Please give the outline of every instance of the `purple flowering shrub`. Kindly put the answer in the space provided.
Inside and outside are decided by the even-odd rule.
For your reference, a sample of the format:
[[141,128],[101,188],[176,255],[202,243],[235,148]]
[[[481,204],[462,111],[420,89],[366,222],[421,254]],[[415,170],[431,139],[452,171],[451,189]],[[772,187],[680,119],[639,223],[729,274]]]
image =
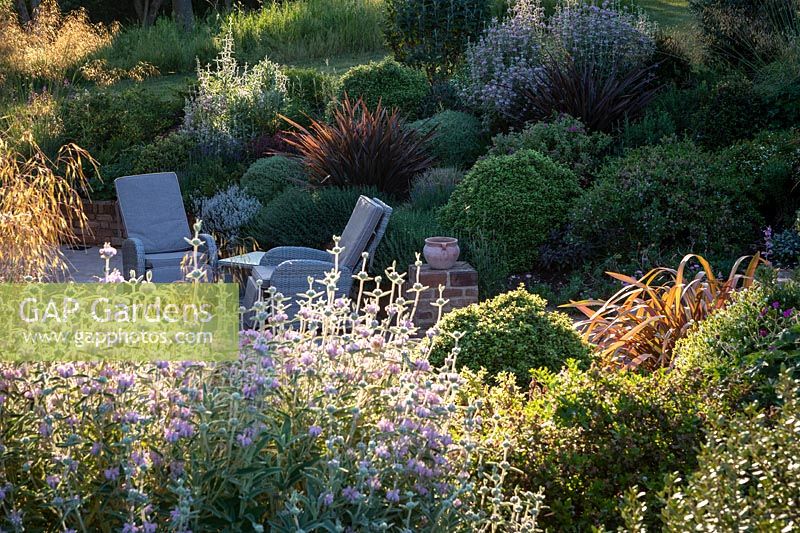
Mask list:
[[468,104],[494,118],[515,117],[526,104],[520,92],[524,90],[535,93],[540,85],[549,83],[548,69],[552,69],[554,63],[561,65],[578,65],[581,70],[590,67],[595,77],[622,76],[646,66],[656,52],[655,28],[642,13],[634,13],[625,9],[617,1],[589,2],[563,0],[558,4],[554,15],[546,21],[540,0],[520,0],[513,5],[508,19],[502,22],[496,21],[487,29],[481,39],[469,48],[465,55],[466,70],[459,81],[463,97]]
[[191,362],[130,365],[104,362],[53,364],[0,364],[0,528],[13,531],[38,530],[151,532],[364,530],[437,531],[534,531],[543,496],[503,486],[510,467],[506,461],[487,462],[488,446],[478,438],[485,423],[479,403],[457,400],[464,379],[455,371],[455,354],[436,369],[426,359],[430,337],[412,338],[416,330],[412,321],[422,287],[417,280],[403,292],[404,275],[388,269],[389,290],[381,291],[380,278],[372,279],[363,271],[356,276],[357,296],[352,300],[335,297],[335,269],[297,298],[301,308],[294,319],[286,317],[287,299],[273,291],[254,305],[257,329],[242,332],[240,356],[235,362],[210,364]]

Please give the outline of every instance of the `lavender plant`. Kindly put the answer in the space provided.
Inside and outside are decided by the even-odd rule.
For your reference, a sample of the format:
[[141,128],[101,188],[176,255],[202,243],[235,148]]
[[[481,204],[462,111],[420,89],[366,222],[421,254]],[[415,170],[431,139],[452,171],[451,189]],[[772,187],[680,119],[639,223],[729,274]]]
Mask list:
[[219,238],[222,243],[231,246],[238,242],[241,228],[249,222],[257,214],[261,207],[261,203],[241,189],[238,185],[233,185],[227,189],[218,193],[211,197],[195,199],[194,208],[198,218],[202,220],[206,229]]
[[[253,306],[259,328],[241,332],[241,356],[233,363],[162,362],[140,365],[85,363],[0,365],[0,527],[13,531],[32,530],[92,531],[119,530],[128,532],[273,531],[535,531],[543,495],[506,488],[508,445],[499,463],[488,463],[488,448],[478,437],[489,420],[482,417],[482,402],[459,403],[458,394],[464,379],[454,370],[458,349],[437,369],[428,362],[427,353],[434,330],[417,340],[413,317],[424,287],[392,269],[387,270],[388,286],[362,269],[355,277],[357,289],[353,299],[335,297],[337,266],[320,281],[309,280],[309,291],[297,296],[301,309],[291,321],[286,316],[287,297],[271,290]],[[342,250],[336,238],[335,264]],[[196,256],[200,242],[190,238]],[[436,303],[440,310],[447,301],[441,297]]]
[[262,133],[274,133],[277,128],[277,114],[283,110],[287,97],[287,79],[278,65],[266,58],[252,67],[238,65],[234,53],[234,41],[230,30],[222,41],[222,48],[215,62],[215,68],[197,66],[198,89],[186,102],[183,129],[194,137],[202,149],[207,153],[228,154],[240,152],[246,143]]

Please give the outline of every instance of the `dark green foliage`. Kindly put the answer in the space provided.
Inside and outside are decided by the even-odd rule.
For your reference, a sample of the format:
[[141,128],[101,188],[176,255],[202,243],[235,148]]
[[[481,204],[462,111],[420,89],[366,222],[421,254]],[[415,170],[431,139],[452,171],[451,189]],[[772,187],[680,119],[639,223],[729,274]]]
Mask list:
[[696,531],[795,531],[798,521],[797,502],[800,498],[800,478],[796,475],[800,453],[800,383],[786,372],[780,376],[778,390],[782,405],[778,412],[763,412],[751,406],[742,414],[727,420],[720,418],[711,430],[707,440],[697,458],[699,467],[683,481],[673,479],[666,489],[666,507],[663,513],[663,530],[669,532]]
[[264,206],[243,232],[244,236],[254,238],[262,249],[267,249],[277,246],[303,246],[320,249],[330,248],[333,235],[340,235],[347,223],[358,198],[362,194],[373,197],[379,194],[375,189],[353,188],[342,189],[334,187],[310,190],[291,187],[285,190],[274,198],[268,205]]
[[241,179],[241,185],[248,193],[259,200],[263,205],[267,205],[281,192],[289,186],[297,186],[307,182],[306,173],[300,161],[282,156],[272,156],[259,159],[252,163]]
[[460,332],[465,335],[457,342],[460,350],[456,357],[457,367],[466,367],[476,371],[484,367],[492,377],[504,371],[514,374],[520,384],[528,383],[532,368],[560,369],[569,357],[585,363],[589,362],[589,350],[572,326],[572,322],[566,314],[559,312],[547,312],[547,301],[521,288],[517,289],[462,309],[457,309],[445,315],[437,326],[441,334],[435,338],[430,354],[431,362],[440,366],[451,353],[456,343],[451,334]]
[[401,65],[388,57],[381,61],[353,67],[344,74],[341,80],[340,97],[346,94],[353,99],[362,98],[369,109],[374,109],[379,101],[388,109],[397,108],[405,120],[416,119],[427,95],[429,90],[429,84],[424,74],[420,71]]
[[414,179],[410,192],[410,201],[415,210],[432,210],[445,205],[448,201],[453,191],[457,185],[463,178],[464,172],[454,168],[432,168]]
[[387,5],[387,18],[385,30],[386,40],[398,61],[421,68],[426,71],[431,79],[444,76],[453,72],[461,57],[468,42],[479,37],[490,17],[491,4],[485,0],[388,0]]
[[752,81],[742,75],[733,74],[716,81],[706,90],[699,92],[700,99],[694,104],[687,102],[690,107],[683,108],[693,110],[691,127],[695,140],[709,147],[720,147],[728,145],[738,140],[751,137],[766,124],[767,115],[766,108],[756,92]]
[[443,232],[434,212],[413,208],[401,207],[394,210],[391,217],[385,234],[377,250],[373,269],[373,273],[382,275],[386,268],[390,267],[395,260],[398,272],[406,272],[407,268],[416,261],[416,252],[421,254],[427,237],[439,235]]
[[655,36],[656,52],[653,59],[657,64],[657,69],[656,73],[659,79],[663,82],[671,83],[677,86],[684,86],[691,82],[692,74],[692,67],[691,60],[687,54],[686,43],[680,40],[678,36],[660,31]]
[[675,471],[686,473],[695,466],[696,449],[703,440],[701,406],[697,395],[683,384],[669,382],[664,372],[643,376],[631,373],[607,372],[594,368],[584,372],[572,364],[557,375],[545,370],[534,371],[529,396],[522,394],[507,380],[492,388],[482,386],[472,393],[483,400],[496,415],[485,431],[498,443],[509,441],[508,460],[516,470],[510,480],[529,490],[544,488],[547,510],[541,517],[538,526],[551,531],[586,531],[604,525],[611,531],[622,522],[618,509],[620,495],[633,485],[651,490],[646,518],[648,525],[656,524],[659,510],[656,492],[664,486],[664,476]]
[[190,205],[190,199],[202,197],[210,197],[236,183],[246,170],[246,166],[243,162],[229,159],[219,156],[212,155],[210,156],[200,156],[192,158],[184,168],[178,172],[178,175],[185,204]]
[[637,148],[647,145],[654,145],[660,143],[666,138],[673,137],[676,133],[676,125],[672,117],[666,110],[659,108],[650,108],[641,119],[632,122],[626,121],[619,134],[619,143],[622,149]]
[[774,132],[765,131],[758,134],[753,140],[741,142],[720,152],[720,161],[728,166],[728,172],[741,177],[742,182],[748,183],[750,199],[769,225],[784,227],[791,225],[794,220],[800,192],[794,187],[800,178],[800,137],[795,130]]
[[675,264],[685,253],[694,252],[709,258],[731,258],[743,255],[757,239],[762,220],[752,202],[753,185],[748,176],[726,171],[726,161],[720,162],[716,155],[702,150],[689,141],[645,147],[630,151],[622,158],[610,160],[599,172],[595,183],[578,201],[570,214],[573,236],[591,245],[594,256],[601,258],[616,254],[638,260],[648,258],[651,265]]
[[489,157],[479,161],[456,188],[447,205],[442,209],[441,219],[446,228],[467,232],[482,232],[502,242],[506,248],[506,262],[512,271],[525,271],[533,266],[538,258],[538,247],[543,243],[552,228],[561,224],[573,201],[580,193],[578,179],[574,173],[534,150],[522,150],[510,155]]
[[468,168],[484,153],[486,144],[486,137],[483,126],[480,120],[474,116],[463,112],[447,110],[426,119],[419,120],[410,124],[412,128],[424,133],[436,131],[429,144],[429,151],[436,159],[439,165],[458,168]]
[[194,142],[188,135],[177,132],[173,132],[158,138],[147,144],[142,144],[127,148],[120,153],[116,162],[103,168],[105,178],[113,180],[118,177],[123,176],[159,172],[177,172],[187,166],[194,150]]
[[800,122],[800,78],[797,74],[800,69],[800,58],[795,50],[790,50],[784,56],[760,69],[754,75],[755,91],[766,107],[767,120],[772,128],[784,128],[793,127]]
[[338,92],[338,80],[333,76],[321,72],[312,68],[288,68],[283,73],[288,77],[287,88],[289,99],[288,108],[285,114],[294,120],[304,125],[308,125],[308,121],[303,115],[307,115],[313,118],[319,118],[323,117],[329,103],[335,99]]
[[696,14],[701,32],[701,36],[707,52],[714,61],[732,65],[739,65],[751,68],[770,61],[782,52],[792,36],[797,35],[798,25],[797,6],[795,0],[689,0],[689,7]]
[[769,258],[772,263],[776,266],[784,268],[796,268],[800,259],[800,235],[793,227],[776,234],[772,239],[772,252]]
[[602,161],[607,152],[612,140],[609,135],[599,132],[589,133],[580,121],[567,116],[561,116],[549,122],[539,122],[530,124],[521,131],[495,135],[492,140],[493,147],[489,150],[489,155],[507,155],[523,149],[536,150],[575,172],[584,182],[588,182]]

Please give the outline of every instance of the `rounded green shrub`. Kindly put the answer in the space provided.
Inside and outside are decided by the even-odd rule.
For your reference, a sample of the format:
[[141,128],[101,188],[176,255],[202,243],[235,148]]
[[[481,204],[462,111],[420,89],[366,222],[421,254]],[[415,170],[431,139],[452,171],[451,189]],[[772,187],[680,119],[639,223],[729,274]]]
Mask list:
[[610,136],[601,132],[589,132],[580,120],[564,115],[551,122],[539,122],[530,124],[520,131],[496,135],[492,140],[492,147],[489,151],[489,155],[507,155],[523,149],[535,150],[566,166],[587,182],[592,173],[599,167],[612,141]]
[[289,100],[286,111],[282,114],[306,127],[310,122],[306,116],[313,118],[322,118],[326,111],[328,104],[335,99],[338,92],[339,80],[335,77],[312,68],[289,68],[284,71],[287,78],[287,92]]
[[[506,459],[515,469],[509,480],[526,491],[545,487],[544,503],[549,508],[541,517],[538,526],[547,531],[590,531],[602,525],[611,532],[623,523],[619,511],[619,496],[633,486],[650,491],[644,521],[648,531],[657,531],[660,507],[656,494],[663,487],[665,474],[690,472],[696,464],[695,455],[704,435],[702,405],[695,391],[679,383],[671,383],[663,372],[647,375],[624,372],[608,372],[594,367],[584,371],[571,362],[561,372],[555,373],[542,369],[534,371],[531,386],[521,391],[512,380],[502,376],[497,387],[473,380],[468,400],[480,399],[488,406],[492,421],[484,424],[485,437],[499,444],[505,440],[510,443]],[[495,460],[503,460],[504,448],[497,446]]]
[[509,372],[515,375],[519,383],[526,383],[530,378],[530,370],[534,368],[557,370],[570,358],[585,362],[589,361],[589,349],[576,332],[569,317],[562,312],[547,312],[547,301],[521,287],[486,301],[453,311],[445,315],[438,325],[440,334],[436,336],[430,352],[430,361],[435,364],[442,364],[451,353],[456,343],[452,334],[461,332],[463,336],[458,343],[460,350],[456,357],[456,364],[476,371],[484,367],[492,376],[502,372]]
[[455,168],[449,167],[444,168],[433,168],[421,174],[414,179],[410,191],[410,201],[413,207],[418,210],[432,210],[441,207],[447,203],[453,191],[458,184],[464,178],[464,172]]
[[241,185],[248,193],[258,199],[265,206],[288,186],[302,184],[306,179],[306,174],[302,162],[283,156],[273,156],[259,159],[252,163],[241,179]]
[[385,108],[397,108],[404,118],[411,120],[416,119],[420,110],[429,91],[429,85],[425,74],[420,71],[404,66],[389,58],[380,61],[353,67],[344,74],[341,80],[340,98],[346,93],[351,99],[362,98],[370,110],[374,110],[379,100]]
[[251,237],[264,249],[280,246],[303,246],[320,249],[328,249],[332,244],[334,235],[340,235],[345,227],[359,196],[363,194],[370,197],[378,196],[377,190],[362,188],[344,188],[330,187],[313,190],[290,187],[276,196],[266,205],[259,212],[242,232],[245,237]]
[[504,244],[509,268],[513,271],[523,271],[532,267],[538,258],[538,247],[543,244],[552,229],[562,224],[573,201],[580,193],[578,178],[574,173],[538,152],[531,150],[522,150],[510,155],[488,157],[478,162],[455,189],[448,203],[441,211],[441,219],[445,227],[455,230],[490,234]]
[[637,262],[647,259],[651,265],[674,264],[689,251],[713,259],[727,260],[746,254],[758,237],[761,219],[752,200],[752,183],[747,176],[729,172],[715,154],[703,150],[689,141],[644,147],[627,152],[624,157],[608,161],[599,172],[593,186],[580,197],[569,216],[573,234],[580,242],[588,243],[592,255],[602,258],[617,254],[626,259]]
[[486,144],[483,125],[479,119],[467,113],[457,111],[445,110],[429,118],[416,121],[409,126],[423,133],[436,129],[434,136],[429,143],[429,150],[442,166],[461,168],[468,168],[484,153]]

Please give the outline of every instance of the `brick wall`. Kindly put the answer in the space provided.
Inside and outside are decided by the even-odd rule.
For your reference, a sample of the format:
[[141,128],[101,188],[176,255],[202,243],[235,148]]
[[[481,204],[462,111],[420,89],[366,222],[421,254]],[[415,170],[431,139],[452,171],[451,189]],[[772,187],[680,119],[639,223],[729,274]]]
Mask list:
[[78,228],[74,228],[79,238],[79,242],[89,245],[101,245],[108,242],[117,247],[121,246],[124,238],[124,232],[122,222],[117,207],[116,201],[84,201],[84,211],[88,220],[88,232],[83,232]]
[[[438,309],[431,304],[439,298],[439,285],[445,286],[443,297],[450,302],[442,308],[445,313],[453,309],[465,307],[478,301],[478,275],[476,270],[466,262],[458,262],[449,270],[433,270],[426,264],[421,266],[419,282],[423,285],[430,288],[420,294],[420,301],[416,317],[415,323],[423,332],[434,324],[437,317]],[[408,269],[407,283],[409,287],[416,282],[416,267],[412,265]],[[407,296],[413,298],[413,293]]]

